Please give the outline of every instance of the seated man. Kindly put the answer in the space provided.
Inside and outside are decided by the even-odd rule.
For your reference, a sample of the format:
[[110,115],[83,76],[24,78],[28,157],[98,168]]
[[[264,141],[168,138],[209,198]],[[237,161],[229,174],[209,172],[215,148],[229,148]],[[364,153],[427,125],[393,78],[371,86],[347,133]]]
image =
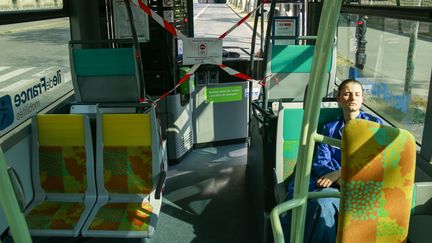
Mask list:
[[[308,201],[305,231],[305,242],[335,242],[339,202],[339,198],[322,198]],[[321,133],[326,136],[338,139],[341,139],[342,130],[347,122],[354,119],[363,119],[373,121],[382,124],[382,120],[364,112],[360,111],[363,100],[363,89],[361,83],[355,80],[348,79],[343,81],[339,86],[336,98],[344,114],[336,120],[328,123],[324,125]],[[340,149],[327,144],[319,143],[316,148],[316,156],[313,162],[309,187],[309,191],[326,191],[339,190],[338,181],[340,177],[341,159],[341,153]],[[292,198],[294,183],[292,179],[288,189],[288,198]],[[289,224],[290,219],[289,214],[286,221],[285,231],[289,233],[290,228],[286,228]]]

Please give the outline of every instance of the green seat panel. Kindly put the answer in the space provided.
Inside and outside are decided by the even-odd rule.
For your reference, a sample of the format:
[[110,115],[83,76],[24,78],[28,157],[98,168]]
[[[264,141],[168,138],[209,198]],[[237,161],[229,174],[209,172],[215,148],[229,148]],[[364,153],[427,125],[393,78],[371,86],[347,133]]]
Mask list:
[[320,110],[320,114],[318,122],[317,131],[320,132],[323,126],[328,123],[332,121],[334,121],[339,118],[338,117],[342,115],[342,110],[339,108],[321,108]]
[[[297,160],[299,146],[299,142],[301,134],[302,125],[303,109],[284,109],[283,132],[283,179],[285,179],[293,173]],[[337,119],[342,113],[341,108],[321,108],[320,115],[318,125],[318,132],[322,128],[324,124]]]
[[283,172],[283,178],[284,180],[290,176],[291,176],[294,171],[294,170],[297,160],[299,145],[299,140],[285,140],[283,146],[283,161],[284,165]]
[[135,67],[134,52],[132,48],[112,48],[108,49],[74,49],[73,54],[75,70],[77,76],[128,76],[135,75]]
[[[315,46],[305,45],[289,45],[285,46],[273,46],[272,50],[271,73],[310,73]],[[331,63],[330,61],[326,71],[330,72],[331,67]],[[331,58],[331,56],[328,57]]]
[[302,120],[303,114],[304,112],[302,108],[299,108],[295,109],[284,109],[284,120],[283,135],[284,141],[289,140],[299,140],[300,138],[300,133],[302,124]]
[[297,160],[301,130],[302,125],[303,109],[284,109],[283,132],[283,179],[285,179],[293,173]]

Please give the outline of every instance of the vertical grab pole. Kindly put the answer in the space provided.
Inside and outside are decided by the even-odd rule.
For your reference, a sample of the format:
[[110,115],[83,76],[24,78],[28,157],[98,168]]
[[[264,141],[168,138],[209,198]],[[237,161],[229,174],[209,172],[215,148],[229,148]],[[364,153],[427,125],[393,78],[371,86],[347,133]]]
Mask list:
[[138,73],[139,84],[141,85],[141,90],[139,90],[140,96],[140,98],[147,98],[146,96],[145,87],[145,83],[143,69],[141,53],[136,29],[133,15],[131,5],[129,1],[130,0],[124,0],[127,12],[130,22],[132,35],[134,44],[135,58],[137,63]]
[[24,216],[19,207],[17,199],[10,180],[9,175],[7,172],[6,161],[2,149],[0,148],[0,205],[3,210],[11,232],[14,242],[32,242],[30,234],[27,223]]
[[[254,67],[255,54],[255,50],[257,31],[257,26],[259,15],[257,10],[254,14],[254,21],[252,37],[251,49],[250,58],[250,74],[249,72],[250,77],[257,78],[259,78],[254,75],[255,72]],[[252,116],[252,101],[253,87],[253,83],[249,81],[249,95],[248,99],[249,101],[248,105],[249,109],[248,126],[248,136],[249,138],[251,134],[250,123]],[[256,0],[256,7],[260,4],[262,0],[258,0],[257,2]]]
[[[269,54],[270,46],[270,41],[272,26],[274,14],[274,12],[276,4],[276,0],[269,0],[271,1],[270,8],[268,15],[267,26],[265,36],[263,59],[263,73],[265,76],[267,69],[267,63],[270,57],[270,52]],[[268,102],[267,91],[268,93],[267,87],[268,86],[263,86],[263,105],[262,109],[267,109]],[[261,16],[262,20],[264,17],[264,5],[262,5]],[[261,33],[261,41],[263,37],[263,33]],[[262,23],[261,27],[261,29],[263,25]]]
[[294,198],[299,199],[306,199],[302,206],[294,208],[291,226],[291,237],[290,242],[303,242],[306,215],[307,203],[310,175],[314,149],[315,144],[314,135],[316,133],[322,98],[324,94],[324,89],[326,86],[326,73],[330,58],[329,58],[333,44],[338,20],[341,7],[342,0],[332,0],[330,1],[324,1],[318,32],[311,71],[307,96],[305,111],[302,124],[302,128],[298,158],[299,161],[295,176],[295,181]]

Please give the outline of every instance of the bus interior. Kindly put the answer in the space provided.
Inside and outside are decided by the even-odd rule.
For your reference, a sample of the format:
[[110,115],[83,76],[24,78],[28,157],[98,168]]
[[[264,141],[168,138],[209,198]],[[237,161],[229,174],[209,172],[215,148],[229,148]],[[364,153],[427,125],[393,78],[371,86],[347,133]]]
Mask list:
[[[432,217],[432,0],[142,0],[0,0],[0,243],[31,242],[303,242],[307,202],[321,197],[336,197],[342,200],[336,242],[429,242]],[[322,126],[342,115],[335,97],[340,83],[346,79],[355,79],[362,83],[364,100],[362,110],[383,119],[384,125],[358,120],[348,123],[340,140],[321,135]],[[342,148],[341,193],[307,192],[316,142]],[[287,199],[287,185],[296,176],[294,198]],[[284,227],[283,218],[288,211],[292,212],[291,227]]]

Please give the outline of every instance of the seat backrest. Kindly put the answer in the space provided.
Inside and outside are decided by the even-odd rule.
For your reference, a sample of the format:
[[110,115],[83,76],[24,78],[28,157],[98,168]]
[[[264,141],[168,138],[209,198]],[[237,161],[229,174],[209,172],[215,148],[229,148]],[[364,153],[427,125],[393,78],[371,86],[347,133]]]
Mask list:
[[335,121],[339,117],[343,115],[342,110],[339,108],[321,108],[320,111],[320,115],[318,121],[317,130],[319,134],[324,125],[332,121]]
[[276,153],[276,172],[277,182],[280,183],[282,182],[292,174],[297,161],[297,159],[301,130],[303,114],[304,112],[302,108],[287,108],[283,109],[279,112],[277,130]]
[[285,46],[281,45],[277,45],[272,47],[272,54],[271,71],[275,73],[310,73],[315,46],[311,45],[287,45]]
[[125,194],[149,194],[155,186],[154,175],[156,168],[153,167],[152,140],[151,114],[100,114],[101,132],[101,142],[102,146],[98,151],[98,155],[101,155],[103,168],[98,168],[99,171],[103,171],[103,179],[104,187],[108,193]]
[[[139,100],[141,87],[137,77],[137,71],[133,48],[110,48],[88,49],[76,49],[72,48],[70,51],[72,78],[75,92],[77,97],[77,101],[82,102],[121,102],[130,101],[135,102]],[[122,89],[122,93],[117,91]]]
[[44,194],[55,193],[80,194],[85,193],[88,188],[89,182],[89,178],[93,178],[93,166],[91,141],[88,120],[88,118],[82,115],[72,115],[49,114],[45,115],[39,115],[33,118],[33,137],[34,141],[33,154],[34,158],[33,167],[33,175],[36,192]]
[[356,242],[405,242],[407,238],[413,191],[416,149],[414,137],[407,131],[360,119],[355,119],[346,124],[343,130],[342,139],[341,202],[339,216],[337,242],[352,242],[354,238]]
[[[303,114],[304,112],[302,108],[284,108],[279,112],[277,130],[276,153],[276,167],[275,165],[277,182],[280,183],[286,180],[293,173],[297,160],[299,146],[299,142],[301,134]],[[321,108],[318,126],[318,131],[327,123],[335,120],[342,114],[340,108]]]
[[[310,74],[315,47],[314,45],[276,45],[271,47],[271,56],[270,61],[267,65],[268,73],[264,76],[271,75],[269,82],[268,97],[269,99],[292,98],[303,98]],[[327,70],[329,77],[331,76],[333,64],[330,62]],[[330,59],[333,57],[329,56]]]

